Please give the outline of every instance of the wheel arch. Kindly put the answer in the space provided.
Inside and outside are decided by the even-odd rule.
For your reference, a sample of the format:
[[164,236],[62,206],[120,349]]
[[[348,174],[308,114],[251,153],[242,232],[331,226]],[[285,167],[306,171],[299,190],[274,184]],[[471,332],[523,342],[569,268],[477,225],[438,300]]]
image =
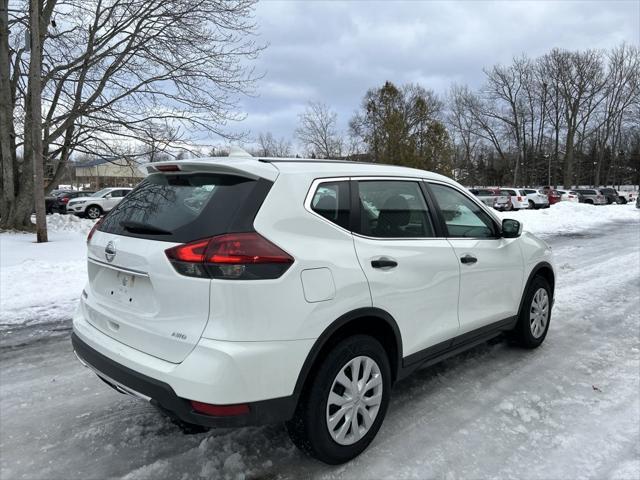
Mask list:
[[326,352],[344,338],[356,334],[365,334],[370,335],[377,339],[382,345],[389,357],[392,375],[392,383],[397,379],[402,363],[402,344],[401,333],[395,320],[389,313],[381,309],[372,307],[367,307],[351,311],[343,315],[330,324],[317,339],[307,356],[298,376],[294,391],[294,396],[298,397],[302,394],[308,379],[313,378],[313,373]]
[[526,294],[533,280],[538,276],[542,276],[549,284],[551,288],[551,298],[553,302],[555,291],[555,274],[552,265],[548,262],[544,261],[537,264],[530,273],[524,288],[521,299],[518,312],[518,317],[520,317],[522,310]]
[[85,206],[84,211],[86,212],[89,208],[93,207],[97,207],[101,212],[104,212],[104,208],[100,205],[96,203],[90,203],[89,205]]

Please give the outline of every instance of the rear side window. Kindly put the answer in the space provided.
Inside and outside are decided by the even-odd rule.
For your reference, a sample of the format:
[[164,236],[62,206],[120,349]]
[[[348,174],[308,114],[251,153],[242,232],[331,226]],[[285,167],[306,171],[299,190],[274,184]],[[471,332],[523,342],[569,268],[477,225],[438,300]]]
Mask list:
[[272,183],[265,181],[257,181],[237,176],[204,173],[170,174],[155,173],[150,175],[132,191],[128,192],[124,198],[105,218],[98,230],[105,232],[120,235],[183,243],[220,234],[251,231],[254,218]]
[[381,181],[359,181],[360,223],[358,233],[371,237],[386,238],[407,238],[434,237],[434,231],[424,197],[418,183],[409,181],[379,180]]
[[311,202],[311,209],[318,214],[330,221],[348,230],[350,229],[350,186],[348,181],[338,181],[319,184],[315,192]]

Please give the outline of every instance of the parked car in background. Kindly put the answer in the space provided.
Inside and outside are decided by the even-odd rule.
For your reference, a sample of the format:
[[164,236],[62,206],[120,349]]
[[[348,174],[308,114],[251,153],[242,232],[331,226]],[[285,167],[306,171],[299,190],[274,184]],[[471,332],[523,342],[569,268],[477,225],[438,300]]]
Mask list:
[[601,188],[599,189],[601,193],[601,194],[605,196],[607,203],[607,204],[622,203],[619,198],[616,190],[612,188]]
[[530,208],[530,205],[528,201],[527,196],[523,189],[505,188],[504,187],[500,189],[500,195],[508,197],[511,208],[506,208],[509,210],[517,210]]
[[559,192],[561,196],[561,201],[581,202],[580,201],[580,194],[577,192],[573,191],[561,190],[557,190],[558,194]]
[[57,199],[57,196],[65,192],[64,190],[60,190],[56,189],[57,190],[53,190],[48,194],[50,195],[45,196],[45,210],[47,214],[55,213],[54,212],[53,207]]
[[640,196],[639,194],[636,198],[636,208],[640,208]]
[[81,217],[86,217],[92,219],[97,219],[103,214],[112,210],[133,188],[115,188],[106,188],[99,191],[90,196],[83,196],[70,200],[67,204],[67,211]]
[[[470,189],[471,193],[472,193],[483,203],[491,208],[495,208],[496,203],[506,203],[509,199],[505,196],[501,195],[498,189],[486,188],[488,189]],[[504,198],[499,198],[502,196]]]
[[[561,201],[562,196],[560,192],[554,189],[550,189],[546,191],[546,195],[548,199],[549,205],[552,205],[557,203]],[[545,190],[540,190],[539,193],[541,194],[545,194]]]
[[607,201],[604,195],[597,189],[576,189],[575,191],[580,194],[582,199],[582,203],[590,204],[595,205],[606,205]]
[[549,200],[546,194],[540,192],[534,189],[522,189],[522,192],[525,193],[530,209],[549,208]]
[[[524,348],[540,347],[547,335],[553,304],[555,278],[551,247],[523,229],[516,219],[501,219],[457,182],[425,171],[381,164],[242,157],[148,163],[148,177],[92,229],[87,240],[88,279],[73,318],[72,346],[79,360],[115,390],[143,399],[186,424],[228,428],[285,421],[292,442],[313,457],[332,465],[347,462],[368,448],[384,420],[394,382],[418,370],[507,331]],[[109,414],[115,408],[99,404],[100,414]]]
[[51,209],[51,213],[59,213],[63,214],[67,213],[67,205],[69,201],[76,198],[90,196],[94,194],[94,191],[63,191],[56,196],[53,200]]
[[638,197],[638,192],[636,191],[619,190],[618,192],[617,190],[619,200],[623,204],[636,202]]

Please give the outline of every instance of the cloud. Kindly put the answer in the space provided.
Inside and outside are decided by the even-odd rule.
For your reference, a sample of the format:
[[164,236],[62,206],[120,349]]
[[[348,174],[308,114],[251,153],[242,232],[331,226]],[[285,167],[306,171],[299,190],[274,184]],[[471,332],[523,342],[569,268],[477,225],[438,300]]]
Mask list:
[[237,127],[256,135],[268,130],[278,137],[292,138],[299,114],[308,100],[325,102],[338,112],[341,127],[345,128],[367,89],[381,85],[386,79],[398,83],[417,82],[443,95],[453,81],[479,87],[483,80],[482,68],[498,63],[509,63],[513,57],[525,54],[534,58],[556,47],[570,49],[607,48],[626,42],[636,44],[640,43],[640,1],[508,1],[450,1],[356,1],[344,2],[322,1],[262,1],[256,9],[255,16],[261,40],[270,44],[256,64],[257,71],[264,72],[265,77],[257,86],[257,96],[241,101],[248,118]]

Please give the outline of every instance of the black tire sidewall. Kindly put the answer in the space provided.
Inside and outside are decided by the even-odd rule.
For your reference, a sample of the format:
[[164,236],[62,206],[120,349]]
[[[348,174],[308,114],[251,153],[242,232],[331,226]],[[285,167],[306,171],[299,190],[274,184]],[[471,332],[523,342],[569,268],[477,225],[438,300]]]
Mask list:
[[[527,348],[535,348],[542,344],[546,337],[550,325],[552,312],[553,298],[551,288],[547,280],[541,276],[536,276],[532,281],[525,295],[525,297],[515,333],[520,344]],[[532,301],[535,294],[540,288],[544,288],[548,294],[549,302],[549,313],[545,330],[539,338],[535,338],[531,332],[530,319],[529,317]]]
[[[386,352],[380,343],[372,337],[365,335],[355,335],[340,342],[328,353],[318,370],[312,382],[305,399],[306,403],[301,419],[305,424],[309,453],[323,462],[331,464],[339,464],[349,461],[364,451],[376,435],[383,422],[389,402],[391,386],[391,374],[389,361]],[[361,440],[352,445],[340,445],[333,440],[326,425],[326,413],[329,391],[337,374],[349,361],[358,356],[367,356],[373,359],[378,365],[381,372],[383,385],[382,400],[377,416],[371,428]]]

